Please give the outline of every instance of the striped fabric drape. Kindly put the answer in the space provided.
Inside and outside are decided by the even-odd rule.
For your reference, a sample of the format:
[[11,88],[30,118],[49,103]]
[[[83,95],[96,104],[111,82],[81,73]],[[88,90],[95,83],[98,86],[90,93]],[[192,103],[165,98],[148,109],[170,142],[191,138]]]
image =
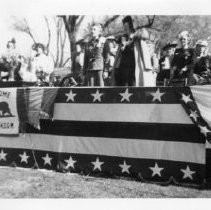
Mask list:
[[112,175],[132,177],[144,181],[167,183],[173,182],[185,185],[198,185],[204,183],[206,158],[205,153],[205,141],[210,132],[205,132],[204,127],[208,128],[206,122],[202,117],[200,110],[196,104],[190,88],[186,87],[180,87],[176,88],[168,87],[150,87],[146,88],[142,87],[102,88],[84,88],[59,88],[54,104],[54,109],[53,120],[46,119],[40,120],[40,130],[28,125],[25,134],[18,137],[4,138],[0,138],[0,165],[7,165],[15,162],[16,166],[27,167],[34,167],[50,169],[58,169],[64,171],[76,172],[93,175]]

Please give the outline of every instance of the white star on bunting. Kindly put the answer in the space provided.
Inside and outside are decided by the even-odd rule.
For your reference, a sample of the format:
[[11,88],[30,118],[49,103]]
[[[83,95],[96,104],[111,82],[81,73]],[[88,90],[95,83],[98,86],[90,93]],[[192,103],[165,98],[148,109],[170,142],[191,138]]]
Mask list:
[[130,102],[130,99],[129,99],[133,94],[128,92],[128,88],[127,88],[124,93],[119,93],[122,97],[121,102],[123,102],[125,100],[129,102]]
[[207,137],[207,133],[211,132],[210,130],[208,130],[206,126],[199,126],[200,130],[200,132],[204,134],[205,136],[206,137]]
[[124,164],[119,164],[119,165],[122,169],[122,173],[124,173],[125,172],[129,174],[130,172],[129,171],[129,167],[130,169],[131,165],[127,165],[125,160],[123,163]]
[[191,98],[190,100],[190,95],[186,96],[188,95],[182,94],[182,96],[181,101],[182,99],[185,103],[192,102]]
[[191,112],[189,116],[193,118],[196,123],[197,121],[197,117],[199,117],[196,111],[192,111],[191,109]]
[[180,170],[184,173],[183,178],[183,179],[190,178],[192,180],[193,179],[192,175],[196,172],[195,171],[191,171],[188,165],[186,168],[187,169],[182,169]]
[[69,159],[65,160],[65,161],[67,164],[66,168],[72,167],[73,168],[74,168],[74,164],[78,161],[73,160],[71,156],[70,155]]
[[97,101],[101,102],[101,98],[103,94],[104,93],[99,93],[99,90],[97,90],[96,93],[92,94],[91,94],[94,98],[93,97],[93,102]]
[[97,157],[95,162],[93,162],[91,163],[95,166],[94,167],[93,171],[97,169],[99,169],[101,172],[102,168],[101,170],[101,165],[105,163],[104,162],[100,162],[98,157]]
[[148,167],[152,170],[153,174],[152,172],[152,177],[156,175],[160,176],[161,178],[161,172],[164,168],[159,167],[157,163],[156,162],[154,167]]
[[7,153],[4,153],[3,149],[2,148],[0,155],[0,160],[2,160],[6,161],[6,159]]
[[161,93],[159,89],[159,87],[156,92],[152,93],[150,93],[153,97],[152,101],[154,101],[159,100],[157,101],[161,102],[161,96],[165,94],[166,93]]
[[73,103],[74,101],[74,97],[78,94],[73,93],[71,89],[70,92],[65,94],[67,97],[66,101],[67,103],[70,99]]
[[44,165],[45,165],[49,164],[51,167],[51,162],[52,158],[48,156],[50,155],[47,153],[45,157],[42,157],[42,158],[44,161]]
[[28,158],[31,157],[27,155],[25,151],[24,152],[23,154],[19,154],[19,155],[21,158],[21,162],[29,163],[28,162]]

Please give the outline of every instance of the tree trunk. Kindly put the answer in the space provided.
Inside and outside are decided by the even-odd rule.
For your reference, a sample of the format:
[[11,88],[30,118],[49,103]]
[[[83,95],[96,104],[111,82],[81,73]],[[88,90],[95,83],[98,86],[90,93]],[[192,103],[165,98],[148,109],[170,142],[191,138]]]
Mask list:
[[76,38],[74,32],[73,34],[69,34],[70,44],[71,59],[71,67],[73,73],[75,71],[74,67],[74,63],[76,48]]

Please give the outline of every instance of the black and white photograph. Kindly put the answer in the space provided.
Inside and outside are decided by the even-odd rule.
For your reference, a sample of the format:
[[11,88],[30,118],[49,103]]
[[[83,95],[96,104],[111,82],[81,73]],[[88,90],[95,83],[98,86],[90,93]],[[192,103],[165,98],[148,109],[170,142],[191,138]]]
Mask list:
[[[131,202],[135,198],[140,201],[150,198],[211,198],[211,3],[205,2],[210,8],[202,10],[198,0],[184,4],[190,9],[184,12],[182,2],[171,1],[173,5],[166,5],[169,1],[161,1],[164,9],[157,12],[158,3],[154,0],[149,4],[145,1],[118,1],[118,3],[90,1],[69,1],[53,2],[38,1],[3,4],[4,11],[0,14],[0,162],[0,199],[6,199],[55,199],[59,198],[71,200],[78,199],[108,199],[113,198]],[[46,205],[44,209],[50,209]],[[49,10],[48,6],[54,9]]]

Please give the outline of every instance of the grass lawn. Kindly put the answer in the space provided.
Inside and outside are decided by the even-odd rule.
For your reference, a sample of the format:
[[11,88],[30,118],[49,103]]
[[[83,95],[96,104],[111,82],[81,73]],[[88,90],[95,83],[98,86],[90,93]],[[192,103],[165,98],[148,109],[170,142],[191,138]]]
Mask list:
[[1,167],[0,170],[0,198],[211,198],[211,190],[201,190],[192,188],[173,186],[172,185],[166,186],[162,186],[154,184],[143,183],[131,180],[93,177],[84,176],[77,174],[52,172],[52,171],[28,169]]

